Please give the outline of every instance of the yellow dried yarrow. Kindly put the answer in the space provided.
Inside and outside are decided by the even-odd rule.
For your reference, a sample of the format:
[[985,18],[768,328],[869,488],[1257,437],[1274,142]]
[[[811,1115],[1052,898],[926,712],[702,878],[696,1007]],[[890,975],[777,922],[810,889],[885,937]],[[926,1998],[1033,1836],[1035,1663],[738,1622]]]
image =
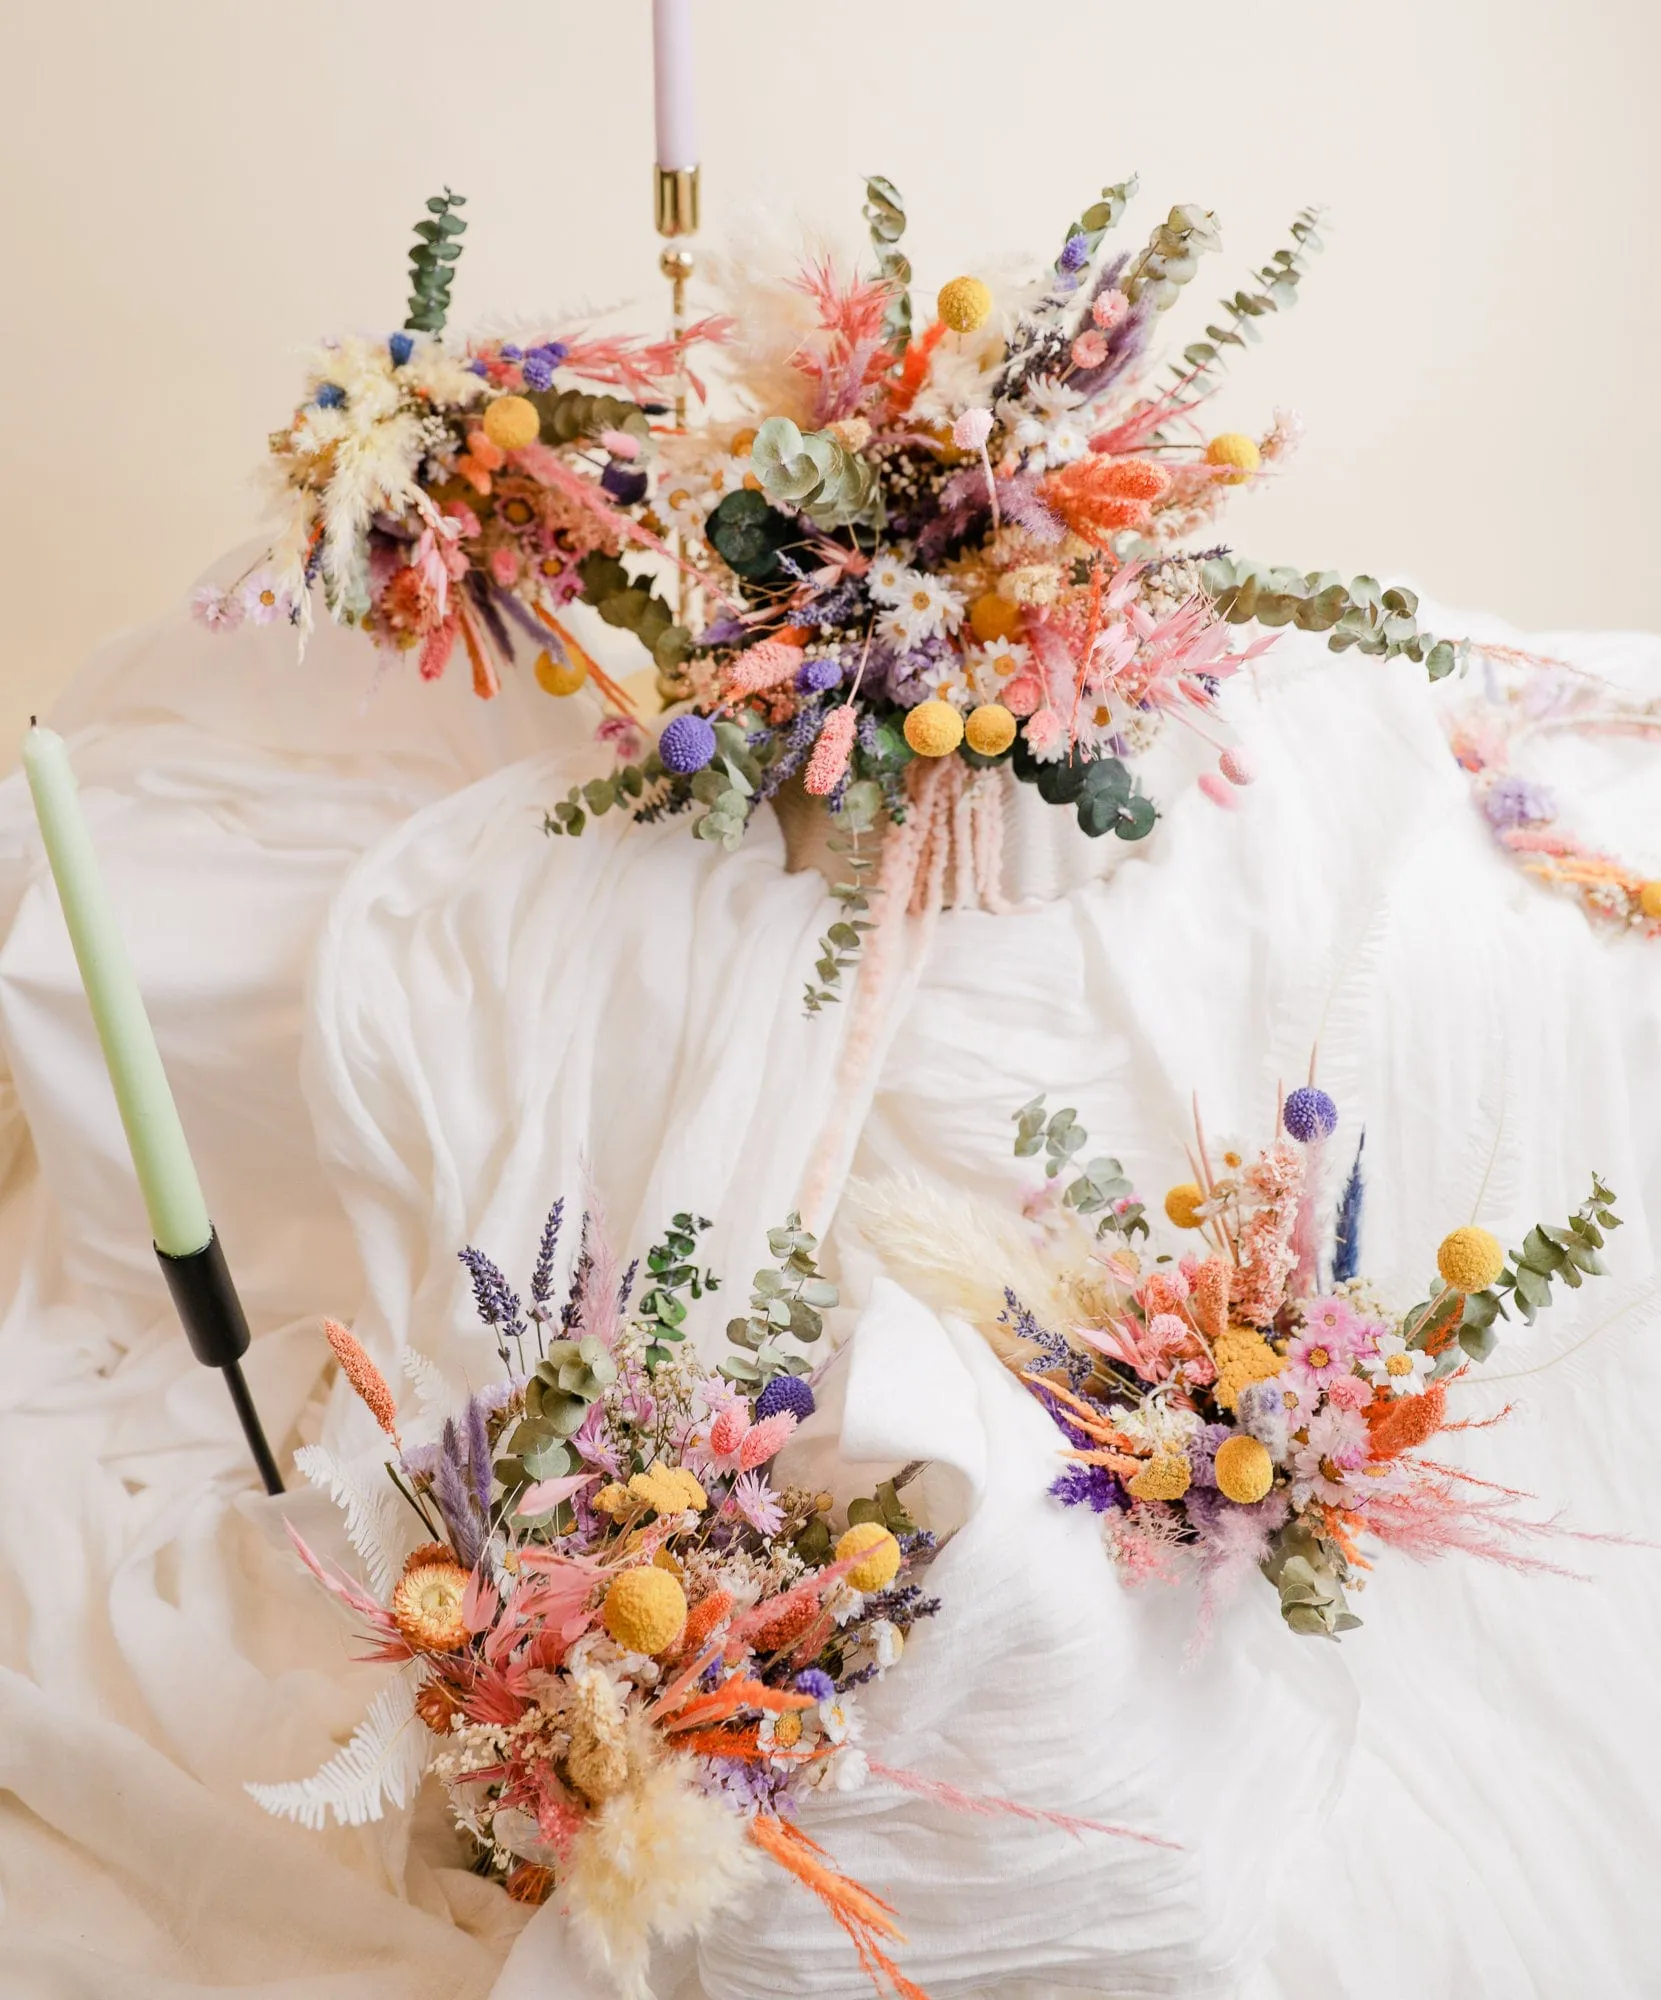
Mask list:
[[1137,1499],[1148,1501],[1175,1501],[1188,1492],[1192,1476],[1190,1462],[1184,1453],[1159,1453],[1148,1460],[1128,1482],[1128,1491]]
[[1232,1324],[1213,1344],[1218,1376],[1212,1392],[1220,1408],[1231,1410],[1240,1391],[1253,1382],[1269,1379],[1280,1373],[1285,1359],[1276,1353],[1262,1334],[1249,1327]]

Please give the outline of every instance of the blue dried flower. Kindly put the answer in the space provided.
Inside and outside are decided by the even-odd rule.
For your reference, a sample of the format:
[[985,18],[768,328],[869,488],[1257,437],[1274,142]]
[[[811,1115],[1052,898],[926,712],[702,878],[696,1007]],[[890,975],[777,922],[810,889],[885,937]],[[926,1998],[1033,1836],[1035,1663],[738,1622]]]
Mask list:
[[706,719],[694,714],[684,714],[671,720],[660,734],[658,752],[665,769],[678,775],[690,775],[706,767],[716,752],[715,730]]
[[834,659],[820,657],[805,661],[795,677],[795,688],[804,693],[823,692],[840,684],[842,677],[841,666]]
[[783,1412],[791,1413],[800,1424],[813,1414],[816,1405],[812,1389],[802,1377],[781,1373],[767,1383],[757,1399],[755,1407],[757,1419],[762,1422]]
[[400,331],[392,334],[387,341],[390,357],[395,367],[401,367],[409,361],[413,352],[414,340],[409,333]]
[[808,1668],[795,1675],[794,1687],[796,1691],[810,1696],[817,1701],[829,1700],[835,1693],[835,1684],[828,1674],[817,1668]]
[[343,404],[346,398],[346,392],[341,386],[333,383],[325,383],[319,387],[314,400],[320,408],[334,408]]
[[522,359],[523,350],[516,344],[510,343],[503,343],[499,350],[500,357],[505,361],[516,362]]
[[1314,1086],[1304,1086],[1293,1090],[1286,1098],[1283,1109],[1283,1123],[1288,1135],[1301,1143],[1307,1144],[1331,1134],[1338,1123],[1338,1111],[1333,1099],[1325,1092]]
[[644,500],[649,486],[649,474],[622,460],[612,459],[601,474],[600,484],[603,490],[621,506],[633,506]]
[[482,378],[487,378],[489,373],[488,364],[481,358],[476,358],[468,363],[468,371]]

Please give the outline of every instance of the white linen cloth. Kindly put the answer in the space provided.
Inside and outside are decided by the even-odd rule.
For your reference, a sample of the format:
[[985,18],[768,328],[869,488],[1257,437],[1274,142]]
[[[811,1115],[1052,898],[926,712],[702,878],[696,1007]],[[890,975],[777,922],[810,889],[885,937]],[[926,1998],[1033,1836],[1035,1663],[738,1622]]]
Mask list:
[[[470,1236],[515,1270],[529,1262],[540,1212],[589,1152],[618,1233],[639,1248],[673,1205],[720,1216],[714,1254],[741,1290],[833,1098],[840,1017],[801,1023],[795,999],[826,911],[816,878],[782,876],[770,827],[735,858],[612,820],[551,849],[536,823],[581,756],[557,741],[570,712],[512,684],[500,705],[392,680],[361,719],[362,642],[324,631],[303,670],[274,632],[269,659],[176,628],[114,653],[53,720],[67,727],[209,1194],[259,1334],[250,1370],[274,1431],[290,1426],[318,1375],[317,1311],[350,1311],[389,1372],[404,1342],[477,1381],[495,1360],[462,1311],[454,1249]],[[1106,880],[1014,917],[948,914],[897,1005],[861,1132],[860,1172],[898,1169],[1012,1194],[1008,1113],[1041,1087],[1070,1104],[1153,1196],[1179,1176],[1188,1092],[1197,1088],[1210,1128],[1257,1139],[1316,1038],[1349,1135],[1368,1125],[1367,1270],[1405,1299],[1446,1227],[1479,1212],[1506,1240],[1573,1207],[1597,1166],[1623,1193],[1622,1269],[1647,1272],[1661,1156],[1645,1105],[1661,1078],[1653,946],[1595,939],[1577,910],[1536,890],[1494,851],[1441,742],[1416,669],[1313,656],[1298,642],[1234,702],[1263,774],[1238,816],[1154,782],[1168,821]],[[0,1477],[17,1534],[0,1557],[5,1766],[0,1862],[20,1992],[170,1995],[234,1984],[285,1995],[486,1993],[520,1913],[458,1869],[440,1826],[321,1838],[265,1821],[239,1785],[309,1772],[364,1709],[374,1675],[344,1666],[340,1633],[276,1542],[273,1505],[249,1495],[229,1408],[172,1328],[18,782],[0,790],[9,934],[0,955],[0,1024],[30,1131],[3,1214],[21,1276],[2,1330]],[[1017,1984],[1005,1958],[944,1951],[950,1916],[919,1879],[902,1898],[930,1990],[1393,1995],[1643,1991],[1642,1889],[1658,1852],[1653,1741],[1634,1697],[1658,1642],[1654,1557],[1591,1550],[1595,1586],[1393,1562],[1360,1604],[1368,1625],[1332,1650],[1284,1634],[1266,1587],[1228,1611],[1200,1669],[1179,1678],[1190,1603],[1125,1595],[1097,1557],[1100,1598],[1078,1594],[1079,1631],[1134,1630],[1151,1713],[1174,1684],[1181,1727],[1095,1744],[1096,1680],[1080,1672],[1064,1728],[1081,1778],[1167,1772],[1173,1812],[1217,1789],[1217,1827],[1251,1824],[1237,1801],[1296,1802],[1277,1887],[1249,1833],[1209,1854],[1205,1813],[1162,1907],[1135,1911],[1168,1950],[1076,1964],[1057,1916]],[[1474,1470],[1570,1503],[1577,1525],[1651,1527],[1659,1482],[1644,1428],[1656,1370],[1631,1314],[1550,1373],[1470,1393],[1473,1412],[1525,1392],[1520,1415],[1458,1448]],[[870,1706],[925,1774],[950,1776],[969,1718],[923,1671],[929,1639],[967,1644],[986,1608],[964,1594]],[[847,1866],[897,1840],[994,1841],[901,1799],[833,1841]],[[826,1995],[862,1990],[826,1919],[786,1884],[775,1913]],[[1496,1378],[1566,1347],[1610,1311],[1609,1286],[1502,1346]],[[1197,1698],[1252,1666],[1283,1671],[1293,1707],[1242,1720]],[[704,1947],[709,1994],[771,1991],[726,1929]],[[1545,641],[1626,674],[1656,671],[1644,641]],[[850,1298],[869,1284],[856,1244],[839,1244]],[[1036,1413],[1010,1408],[1010,1477]],[[336,1397],[327,1432],[345,1441],[362,1419]],[[1024,1770],[997,1767],[988,1786],[1024,1798]],[[308,1534],[328,1509],[296,1496]],[[1063,1547],[1086,1525],[1052,1514]]]

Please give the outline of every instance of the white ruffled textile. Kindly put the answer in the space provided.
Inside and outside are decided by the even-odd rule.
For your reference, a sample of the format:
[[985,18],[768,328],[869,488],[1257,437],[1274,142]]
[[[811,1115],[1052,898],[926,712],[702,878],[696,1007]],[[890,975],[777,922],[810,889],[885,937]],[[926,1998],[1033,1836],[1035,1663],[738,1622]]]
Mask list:
[[[675,1206],[718,1216],[711,1256],[741,1292],[835,1108],[868,1176],[897,1169],[1011,1198],[1029,1177],[1009,1155],[1009,1112],[1045,1088],[1154,1194],[1178,1177],[1191,1090],[1213,1132],[1258,1140],[1315,1041],[1349,1141],[1367,1124],[1366,1271],[1406,1299],[1447,1226],[1476,1212],[1508,1240],[1579,1202],[1594,1167],[1621,1191],[1620,1272],[1643,1279],[1661,1190],[1661,1011],[1654,945],[1602,939],[1493,851],[1412,666],[1330,659],[1301,642],[1230,701],[1262,776],[1233,817],[1175,785],[1182,745],[1150,783],[1168,816],[1148,847],[1054,901],[1005,917],[949,913],[906,981],[864,1087],[837,1072],[845,1010],[804,1023],[795,1003],[828,909],[816,876],[784,876],[771,826],[726,858],[666,827],[596,823],[579,842],[545,842],[538,809],[591,767],[565,705],[514,682],[498,704],[391,676],[362,715],[369,649],[327,628],[297,670],[286,631],[210,640],[176,622],[106,655],[52,719],[67,732],[208,1193],[258,1334],[249,1370],[272,1430],[316,1432],[317,1312],[349,1313],[390,1374],[404,1343],[477,1382],[495,1358],[466,1320],[454,1248],[471,1239],[518,1271],[554,1192],[578,1198],[585,1155],[621,1242],[639,1249]],[[875,1283],[857,1244],[838,1241],[847,1298],[866,1300],[847,1399],[849,1457],[891,1463],[926,1450],[962,1473],[932,1495],[965,1524],[932,1573],[945,1607],[864,1706],[873,1756],[947,1781],[1176,1835],[1181,1853],[965,1819],[878,1789],[814,1805],[810,1829],[902,1914],[905,1969],[933,1994],[1225,1996],[1638,1993],[1649,1975],[1642,1900],[1661,1845],[1645,1687],[1661,1636],[1654,1555],[1575,1549],[1593,1585],[1388,1559],[1341,1649],[1292,1639],[1255,1582],[1185,1673],[1191,1597],[1121,1590],[1085,1522],[1044,1500],[1046,1425],[972,1340]],[[239,1787],[314,1770],[378,1685],[280,1544],[276,1506],[250,1494],[229,1407],[172,1326],[26,802],[19,779],[0,789],[0,997],[18,1150],[0,1219],[19,1279],[0,1332],[0,1705],[0,1871],[17,1993],[166,1997],[227,1987],[289,1997],[581,1994],[585,1976],[550,1914],[533,1920],[495,1984],[519,1911],[463,1872],[429,1802],[415,1828],[317,1836],[266,1820]],[[1610,1280],[1505,1341],[1468,1409],[1520,1411],[1444,1454],[1568,1508],[1574,1525],[1655,1528],[1661,1481],[1644,1423],[1659,1386],[1639,1307],[1598,1332],[1627,1294]],[[865,1989],[846,1942],[804,1893],[782,1881],[660,1978],[665,1996],[726,2000],[787,1990],[851,1999]],[[1617,638],[1545,642],[1613,676],[1661,678],[1654,646]],[[337,1395],[324,1419],[330,1441],[361,1446],[364,1418]],[[328,1507],[298,1494],[285,1511],[318,1534]],[[1511,1376],[1594,1335],[1547,1374]],[[725,1293],[700,1330],[718,1346]]]

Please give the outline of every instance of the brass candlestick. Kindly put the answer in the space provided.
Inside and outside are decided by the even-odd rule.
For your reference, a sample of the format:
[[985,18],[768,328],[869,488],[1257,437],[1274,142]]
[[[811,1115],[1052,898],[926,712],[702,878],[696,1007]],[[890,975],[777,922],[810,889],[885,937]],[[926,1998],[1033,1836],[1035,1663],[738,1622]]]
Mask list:
[[[671,285],[671,324],[673,336],[679,341],[686,328],[686,287],[696,265],[691,248],[675,240],[696,234],[700,219],[700,168],[666,169],[658,165],[655,170],[655,221],[658,234],[670,240],[660,254],[659,268]],[[666,704],[684,697],[688,688],[678,673],[659,667],[657,677],[659,696]],[[677,622],[686,625],[692,606],[684,571],[677,569],[673,586]],[[677,371],[674,410],[676,431],[684,431],[687,411],[686,377],[683,360]],[[685,556],[682,539],[678,532],[670,540],[677,558]]]

